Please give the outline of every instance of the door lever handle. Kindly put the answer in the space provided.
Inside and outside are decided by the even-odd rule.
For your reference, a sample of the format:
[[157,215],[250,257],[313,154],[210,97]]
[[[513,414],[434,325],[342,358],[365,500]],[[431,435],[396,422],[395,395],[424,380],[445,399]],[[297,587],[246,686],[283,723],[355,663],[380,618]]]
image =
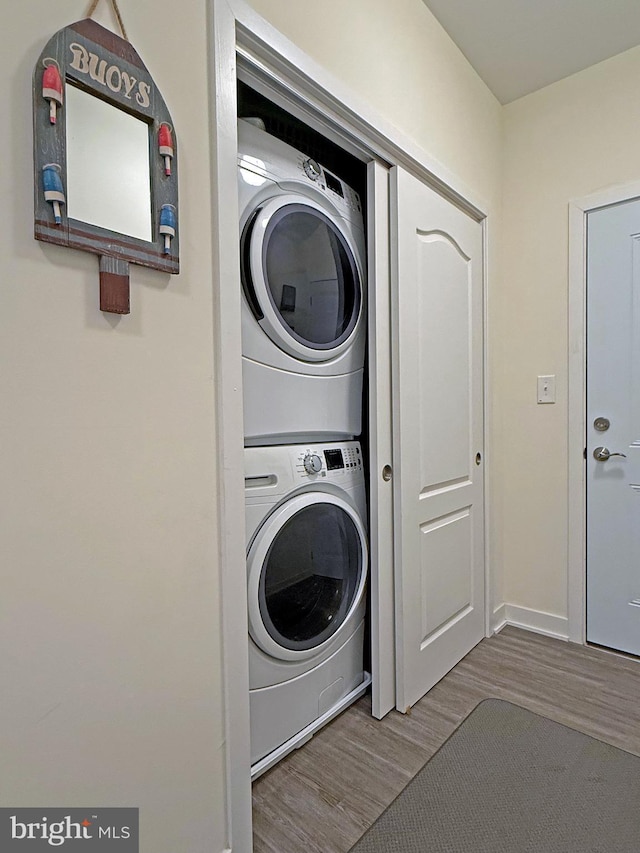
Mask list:
[[609,450],[609,449],[603,446],[599,446],[593,450],[593,457],[598,461],[607,461],[610,457],[614,457],[614,456],[626,458],[626,454],[618,452],[612,453]]

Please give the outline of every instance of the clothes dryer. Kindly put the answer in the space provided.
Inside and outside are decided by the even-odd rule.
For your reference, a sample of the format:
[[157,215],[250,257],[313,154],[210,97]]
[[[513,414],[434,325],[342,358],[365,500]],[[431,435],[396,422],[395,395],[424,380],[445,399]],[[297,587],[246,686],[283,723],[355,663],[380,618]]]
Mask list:
[[252,777],[257,776],[299,745],[364,692],[371,680],[363,667],[365,596],[368,562],[365,487],[362,454],[358,442],[245,448],[245,467],[249,641],[249,661]]
[[268,445],[353,438],[361,433],[363,372],[365,352],[365,241],[359,196],[344,182],[321,165],[248,121],[238,120],[238,186],[240,210],[240,247],[243,294],[242,325],[245,445]]

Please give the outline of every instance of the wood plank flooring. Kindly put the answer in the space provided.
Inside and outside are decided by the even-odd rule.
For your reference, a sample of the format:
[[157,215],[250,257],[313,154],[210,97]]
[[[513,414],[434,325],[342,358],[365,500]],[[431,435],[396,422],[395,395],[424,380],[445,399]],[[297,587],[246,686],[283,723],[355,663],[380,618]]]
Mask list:
[[481,699],[493,697],[505,699],[640,756],[640,661],[597,649],[583,647],[508,627],[499,634],[483,641],[414,707],[410,716],[392,712],[379,722],[370,715],[370,698],[364,697],[316,735],[309,743],[286,758],[254,783],[254,853],[346,853]]

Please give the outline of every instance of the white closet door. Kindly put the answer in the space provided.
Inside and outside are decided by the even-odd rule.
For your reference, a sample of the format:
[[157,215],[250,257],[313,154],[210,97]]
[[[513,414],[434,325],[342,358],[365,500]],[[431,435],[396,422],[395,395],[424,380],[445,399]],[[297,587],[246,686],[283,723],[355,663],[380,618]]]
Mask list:
[[392,448],[391,401],[389,242],[389,170],[379,162],[371,161],[368,166],[368,337],[369,397],[370,525],[371,594],[370,603],[372,699],[372,713],[378,720],[395,707],[395,672],[396,668],[394,610],[393,486],[391,479]]
[[392,170],[391,231],[393,326],[395,481],[394,497],[396,611],[397,709],[407,710],[451,669],[484,635],[483,376],[483,252],[482,225],[399,167]]

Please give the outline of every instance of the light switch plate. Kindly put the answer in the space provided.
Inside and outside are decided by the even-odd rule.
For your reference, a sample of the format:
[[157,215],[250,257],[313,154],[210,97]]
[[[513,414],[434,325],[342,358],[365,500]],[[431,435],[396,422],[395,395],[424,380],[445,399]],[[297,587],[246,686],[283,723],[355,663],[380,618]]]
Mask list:
[[556,375],[537,376],[537,400],[538,404],[556,403]]

